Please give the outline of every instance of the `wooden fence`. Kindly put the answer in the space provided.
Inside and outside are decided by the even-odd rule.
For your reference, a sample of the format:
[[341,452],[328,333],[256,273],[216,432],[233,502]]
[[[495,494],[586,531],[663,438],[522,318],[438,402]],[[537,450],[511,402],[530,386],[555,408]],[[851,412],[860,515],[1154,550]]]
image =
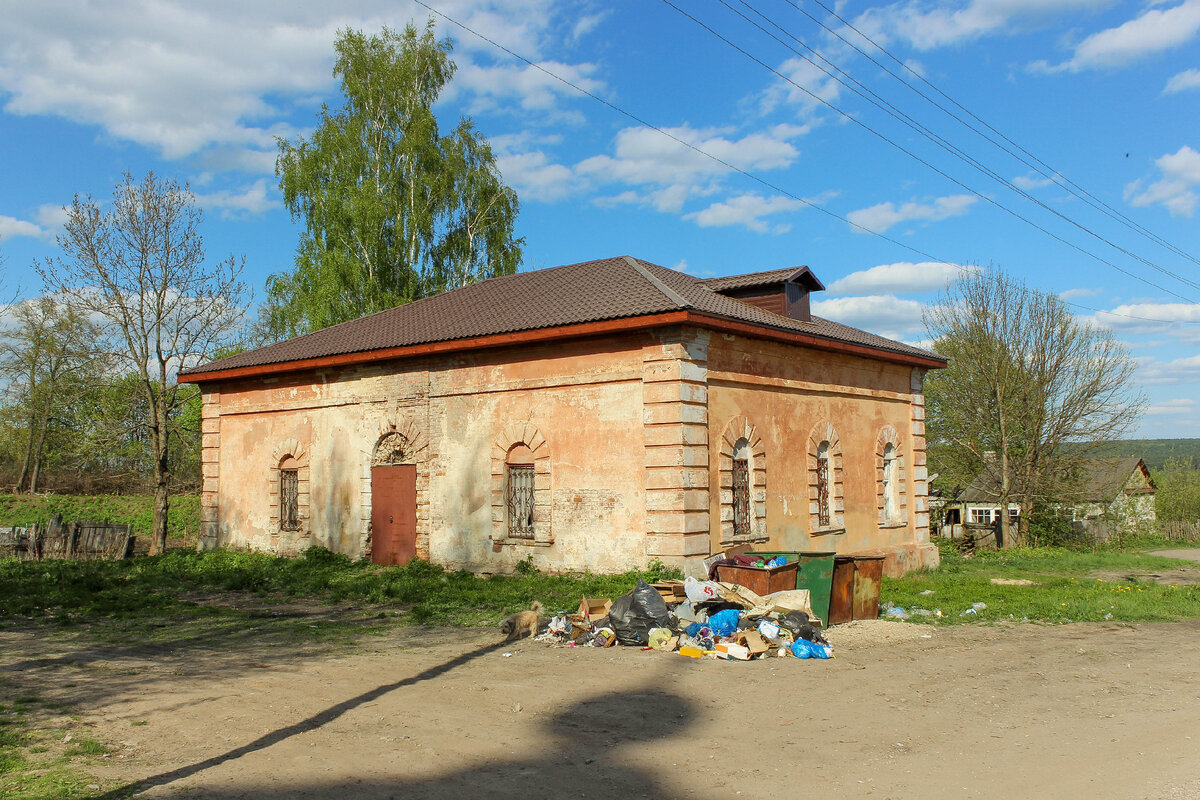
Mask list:
[[36,523],[24,528],[0,529],[0,557],[15,557],[22,560],[40,560],[48,558],[86,560],[116,560],[133,556],[135,538],[132,534],[132,525],[85,520],[64,523],[58,516],[46,524]]
[[1200,521],[1174,521],[1157,521],[1158,532],[1166,539],[1176,541],[1200,541]]

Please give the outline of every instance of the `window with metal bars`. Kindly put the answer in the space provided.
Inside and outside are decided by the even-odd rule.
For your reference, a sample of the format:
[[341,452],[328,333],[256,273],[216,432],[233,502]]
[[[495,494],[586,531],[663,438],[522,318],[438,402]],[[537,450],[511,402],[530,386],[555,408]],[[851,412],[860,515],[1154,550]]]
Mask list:
[[822,449],[818,454],[816,476],[818,512],[818,525],[823,528],[831,525],[830,500],[829,458],[826,445]]
[[749,464],[747,459],[743,458],[733,459],[732,478],[732,491],[734,536],[739,538],[751,536],[751,524],[749,478]]
[[521,465],[509,464],[507,468],[507,501],[508,537],[534,539],[534,490],[535,470],[533,465]]
[[281,469],[279,473],[280,479],[279,494],[280,526],[281,530],[298,530],[300,526],[299,518],[298,469]]

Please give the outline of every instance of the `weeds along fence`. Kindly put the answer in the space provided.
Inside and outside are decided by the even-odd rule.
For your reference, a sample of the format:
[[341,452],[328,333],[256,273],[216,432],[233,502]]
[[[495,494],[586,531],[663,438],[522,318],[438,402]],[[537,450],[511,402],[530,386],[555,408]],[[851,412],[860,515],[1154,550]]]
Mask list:
[[58,516],[47,523],[35,523],[26,527],[0,528],[0,557],[15,557],[22,560],[36,561],[49,558],[84,560],[118,560],[132,557],[135,543],[131,524],[114,524],[100,521],[80,520],[66,523]]
[[1191,542],[1200,541],[1200,520],[1189,521],[1169,520],[1167,521],[1158,521],[1157,526],[1159,534],[1166,539],[1174,541],[1186,541]]

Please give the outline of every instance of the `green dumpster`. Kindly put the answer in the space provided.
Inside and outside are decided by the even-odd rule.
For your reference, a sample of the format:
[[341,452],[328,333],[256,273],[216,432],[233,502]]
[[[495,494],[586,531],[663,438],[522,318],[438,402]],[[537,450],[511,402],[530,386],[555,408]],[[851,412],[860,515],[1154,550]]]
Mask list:
[[801,551],[751,551],[746,554],[768,559],[782,555],[789,563],[799,562],[795,588],[809,590],[811,606],[814,614],[821,619],[823,625],[827,627],[829,623],[829,611],[835,552]]

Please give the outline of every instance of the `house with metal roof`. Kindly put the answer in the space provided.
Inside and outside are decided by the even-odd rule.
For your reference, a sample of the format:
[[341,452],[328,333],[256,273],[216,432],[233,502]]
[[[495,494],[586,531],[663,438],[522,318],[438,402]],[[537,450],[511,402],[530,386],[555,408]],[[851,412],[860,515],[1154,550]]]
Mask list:
[[[1067,480],[1062,490],[1062,501],[1054,509],[1058,515],[1075,523],[1078,531],[1099,539],[1107,538],[1115,526],[1127,531],[1145,529],[1156,521],[1155,499],[1156,487],[1143,460],[1137,456],[1117,458],[1089,458],[1082,461],[1074,480]],[[1001,482],[998,468],[994,463],[988,465],[946,504],[943,514],[942,534],[955,538],[961,534],[960,524],[995,525],[1003,512],[1000,504]],[[1007,508],[1014,525],[1023,511],[1013,497]]]
[[707,280],[626,256],[498,277],[194,368],[180,376],[203,392],[203,543],[292,553],[314,545],[388,564],[417,558],[472,571],[506,571],[529,559],[542,570],[622,571],[657,559],[699,572],[704,557],[733,547],[885,555],[891,575],[936,562],[937,551],[929,542],[922,383],[925,371],[946,365],[936,354],[811,315],[809,296],[824,287],[807,266]]

